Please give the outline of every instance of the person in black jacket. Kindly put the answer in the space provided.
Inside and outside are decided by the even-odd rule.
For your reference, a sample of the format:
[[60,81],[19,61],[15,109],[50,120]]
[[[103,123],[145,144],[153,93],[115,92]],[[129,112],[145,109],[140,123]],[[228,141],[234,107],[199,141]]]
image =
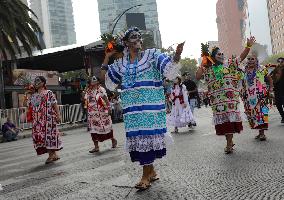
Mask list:
[[[183,84],[185,85],[188,92],[188,95],[190,107],[192,113],[194,116],[194,110],[197,105],[198,94],[198,90],[197,86],[195,82],[191,80],[191,77],[188,71],[183,74],[184,80]],[[196,126],[196,124],[195,122],[191,125]]]
[[272,75],[274,87],[275,103],[278,110],[282,118],[281,123],[284,123],[284,109],[283,111],[284,103],[284,58],[282,57],[281,57],[277,59],[278,65],[273,72]]

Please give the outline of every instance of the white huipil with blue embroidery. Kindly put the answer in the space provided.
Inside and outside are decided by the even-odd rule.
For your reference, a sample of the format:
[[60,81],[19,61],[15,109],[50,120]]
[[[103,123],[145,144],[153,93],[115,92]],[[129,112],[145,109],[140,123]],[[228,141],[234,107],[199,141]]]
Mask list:
[[153,163],[155,159],[163,157],[166,153],[166,144],[165,139],[167,131],[166,124],[166,116],[164,91],[162,83],[162,78],[165,77],[172,80],[177,76],[180,68],[178,64],[174,63],[172,58],[161,52],[157,49],[149,49],[144,51],[141,60],[130,64],[128,55],[115,61],[109,68],[106,74],[106,87],[110,90],[114,90],[120,83],[122,88],[121,97],[124,114],[124,120],[126,132],[126,147],[130,154],[132,161],[139,161],[141,165],[149,164]]

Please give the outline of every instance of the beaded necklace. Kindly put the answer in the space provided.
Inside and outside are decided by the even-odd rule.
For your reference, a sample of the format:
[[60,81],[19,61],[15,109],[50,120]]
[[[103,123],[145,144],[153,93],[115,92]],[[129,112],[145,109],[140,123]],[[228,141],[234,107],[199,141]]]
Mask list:
[[247,71],[246,78],[247,81],[250,87],[251,86],[254,84],[254,79],[256,76],[256,70],[251,71],[253,72]]
[[133,68],[132,73],[131,75],[130,64],[130,56],[128,53],[127,60],[126,72],[125,83],[125,88],[130,88],[134,86],[136,82],[137,70],[138,60],[138,56],[135,60],[133,64]]

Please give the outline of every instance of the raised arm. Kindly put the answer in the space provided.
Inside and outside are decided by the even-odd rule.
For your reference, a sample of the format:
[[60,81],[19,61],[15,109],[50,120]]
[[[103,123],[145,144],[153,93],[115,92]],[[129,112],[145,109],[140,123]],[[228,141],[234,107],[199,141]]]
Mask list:
[[159,50],[155,50],[154,54],[153,54],[155,62],[156,67],[164,77],[169,78],[167,79],[172,80],[178,76],[178,74],[180,67],[178,64],[180,60],[181,56],[181,54],[183,51],[183,49],[184,43],[182,43],[177,46],[175,54],[173,57],[171,57],[165,54],[160,52]]
[[253,37],[251,37],[247,39],[247,43],[245,48],[243,52],[242,52],[240,56],[241,62],[244,60],[245,60],[245,59],[249,53],[251,48],[255,42],[256,42],[255,37],[251,36]]

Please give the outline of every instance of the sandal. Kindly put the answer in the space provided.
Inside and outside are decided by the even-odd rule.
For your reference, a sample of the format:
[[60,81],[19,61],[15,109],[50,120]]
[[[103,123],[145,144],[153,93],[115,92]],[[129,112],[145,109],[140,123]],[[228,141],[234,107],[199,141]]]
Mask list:
[[116,148],[117,146],[117,140],[115,139],[113,139],[112,148]]
[[146,190],[150,187],[151,187],[150,181],[148,184],[144,182],[139,182],[139,183],[135,185],[135,188],[139,190]]
[[227,154],[233,153],[233,149],[234,151],[233,147],[236,145],[234,143],[231,147],[229,146],[225,147],[224,152]]
[[260,135],[259,137],[260,141],[266,141],[267,139],[265,135]]
[[154,182],[160,179],[161,178],[157,175],[153,175],[155,176],[150,177],[150,182]]
[[57,156],[55,157],[50,157],[46,160],[45,164],[49,164],[54,162],[60,159],[61,158]]
[[91,150],[90,149],[89,153],[94,153],[99,152],[99,148],[95,148]]

